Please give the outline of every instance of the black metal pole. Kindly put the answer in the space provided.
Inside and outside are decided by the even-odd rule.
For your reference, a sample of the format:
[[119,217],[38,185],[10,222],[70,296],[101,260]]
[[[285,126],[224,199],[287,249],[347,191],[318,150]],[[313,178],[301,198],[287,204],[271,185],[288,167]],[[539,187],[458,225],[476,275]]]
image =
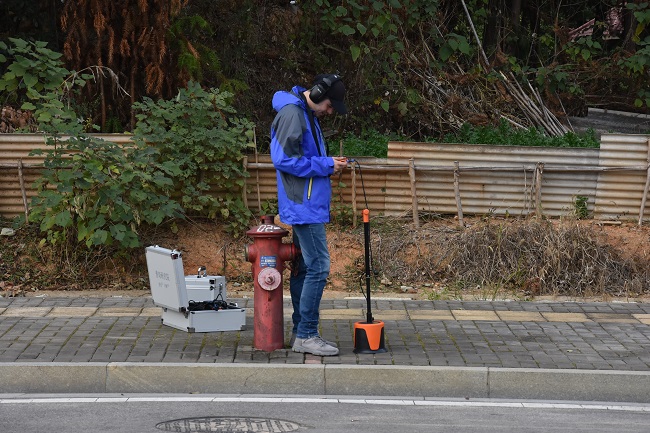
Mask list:
[[370,269],[370,231],[369,210],[365,209],[363,212],[364,230],[365,263],[366,296],[367,304],[367,323],[373,323],[373,318],[371,310],[371,296]]

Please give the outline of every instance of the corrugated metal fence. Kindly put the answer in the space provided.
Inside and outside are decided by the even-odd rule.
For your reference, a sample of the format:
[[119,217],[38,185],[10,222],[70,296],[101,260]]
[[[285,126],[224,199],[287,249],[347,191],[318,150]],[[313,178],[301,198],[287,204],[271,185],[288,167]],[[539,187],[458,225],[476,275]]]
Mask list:
[[[650,137],[646,135],[603,134],[600,149],[556,148],[396,142],[388,143],[388,159],[358,158],[356,170],[348,170],[334,182],[334,201],[358,210],[368,206],[375,214],[416,216],[420,213],[522,215],[541,213],[550,217],[568,215],[576,209],[576,199],[581,198],[590,214],[596,219],[639,219],[642,204],[647,193],[650,155]],[[0,134],[0,214],[5,217],[12,217],[23,213],[35,191],[31,185],[39,175],[42,158],[28,156],[33,149],[44,147],[44,137],[36,134]],[[247,204],[255,213],[266,203],[276,198],[275,173],[269,155],[248,155],[247,166],[251,175],[247,182]],[[130,136],[113,134],[99,137],[120,144],[129,144]],[[415,203],[417,212],[411,213]]]

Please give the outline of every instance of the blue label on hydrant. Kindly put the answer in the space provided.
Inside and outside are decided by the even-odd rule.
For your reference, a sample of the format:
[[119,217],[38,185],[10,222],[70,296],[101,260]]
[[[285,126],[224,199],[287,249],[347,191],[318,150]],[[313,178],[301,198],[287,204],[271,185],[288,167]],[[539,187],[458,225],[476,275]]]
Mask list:
[[276,267],[277,261],[277,260],[276,256],[261,256],[260,259],[260,267]]

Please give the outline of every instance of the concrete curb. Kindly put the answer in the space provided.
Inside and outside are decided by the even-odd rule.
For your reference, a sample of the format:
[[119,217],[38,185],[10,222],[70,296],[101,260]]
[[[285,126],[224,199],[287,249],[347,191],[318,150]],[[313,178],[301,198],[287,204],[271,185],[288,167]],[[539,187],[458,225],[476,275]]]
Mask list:
[[29,393],[162,393],[333,395],[360,395],[420,397],[480,398],[597,401],[650,403],[650,372],[588,370],[516,369],[485,367],[447,367],[299,364],[295,365],[147,363],[25,363],[0,363],[0,394]]

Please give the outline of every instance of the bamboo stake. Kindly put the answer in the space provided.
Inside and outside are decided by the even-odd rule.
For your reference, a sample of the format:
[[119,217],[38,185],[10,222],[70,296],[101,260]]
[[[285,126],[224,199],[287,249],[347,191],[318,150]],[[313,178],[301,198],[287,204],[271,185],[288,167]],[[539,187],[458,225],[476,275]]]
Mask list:
[[[242,188],[242,198],[244,206],[248,207],[247,200],[247,185],[245,181],[244,184]],[[248,161],[248,157],[244,155],[243,162],[243,168],[245,172],[247,169]]]
[[413,157],[409,161],[409,175],[411,184],[412,204],[413,221],[416,228],[420,227],[419,221],[418,210],[418,205],[416,185],[415,166]]
[[536,164],[535,177],[535,201],[536,217],[541,219],[542,215],[541,194],[542,182],[542,178],[544,167],[544,163],[540,162]]
[[647,142],[648,151],[647,156],[647,162],[648,166],[647,171],[646,181],[642,198],[641,207],[640,206],[638,225],[641,226],[642,222],[648,194],[650,187],[650,138]]
[[454,190],[457,208],[458,212],[459,227],[464,228],[463,214],[461,198],[459,184],[460,172],[459,166],[459,162],[455,160],[454,165],[454,172],[453,170],[454,178]]
[[25,218],[25,222],[29,222],[29,209],[27,200],[26,191],[23,173],[23,168],[22,159],[18,159],[18,171],[19,181],[22,197],[24,208]]
[[482,46],[482,44],[478,36],[477,32],[475,28],[467,7],[464,0],[461,0],[462,5],[466,14],[469,24],[475,38],[484,62],[488,68],[490,64]]
[[[259,168],[257,168],[256,171],[256,185],[257,195],[258,211],[261,216],[261,194],[260,190],[259,173]],[[256,138],[256,130],[254,129],[254,143],[255,150],[254,152],[256,166],[258,163],[258,154]]]

